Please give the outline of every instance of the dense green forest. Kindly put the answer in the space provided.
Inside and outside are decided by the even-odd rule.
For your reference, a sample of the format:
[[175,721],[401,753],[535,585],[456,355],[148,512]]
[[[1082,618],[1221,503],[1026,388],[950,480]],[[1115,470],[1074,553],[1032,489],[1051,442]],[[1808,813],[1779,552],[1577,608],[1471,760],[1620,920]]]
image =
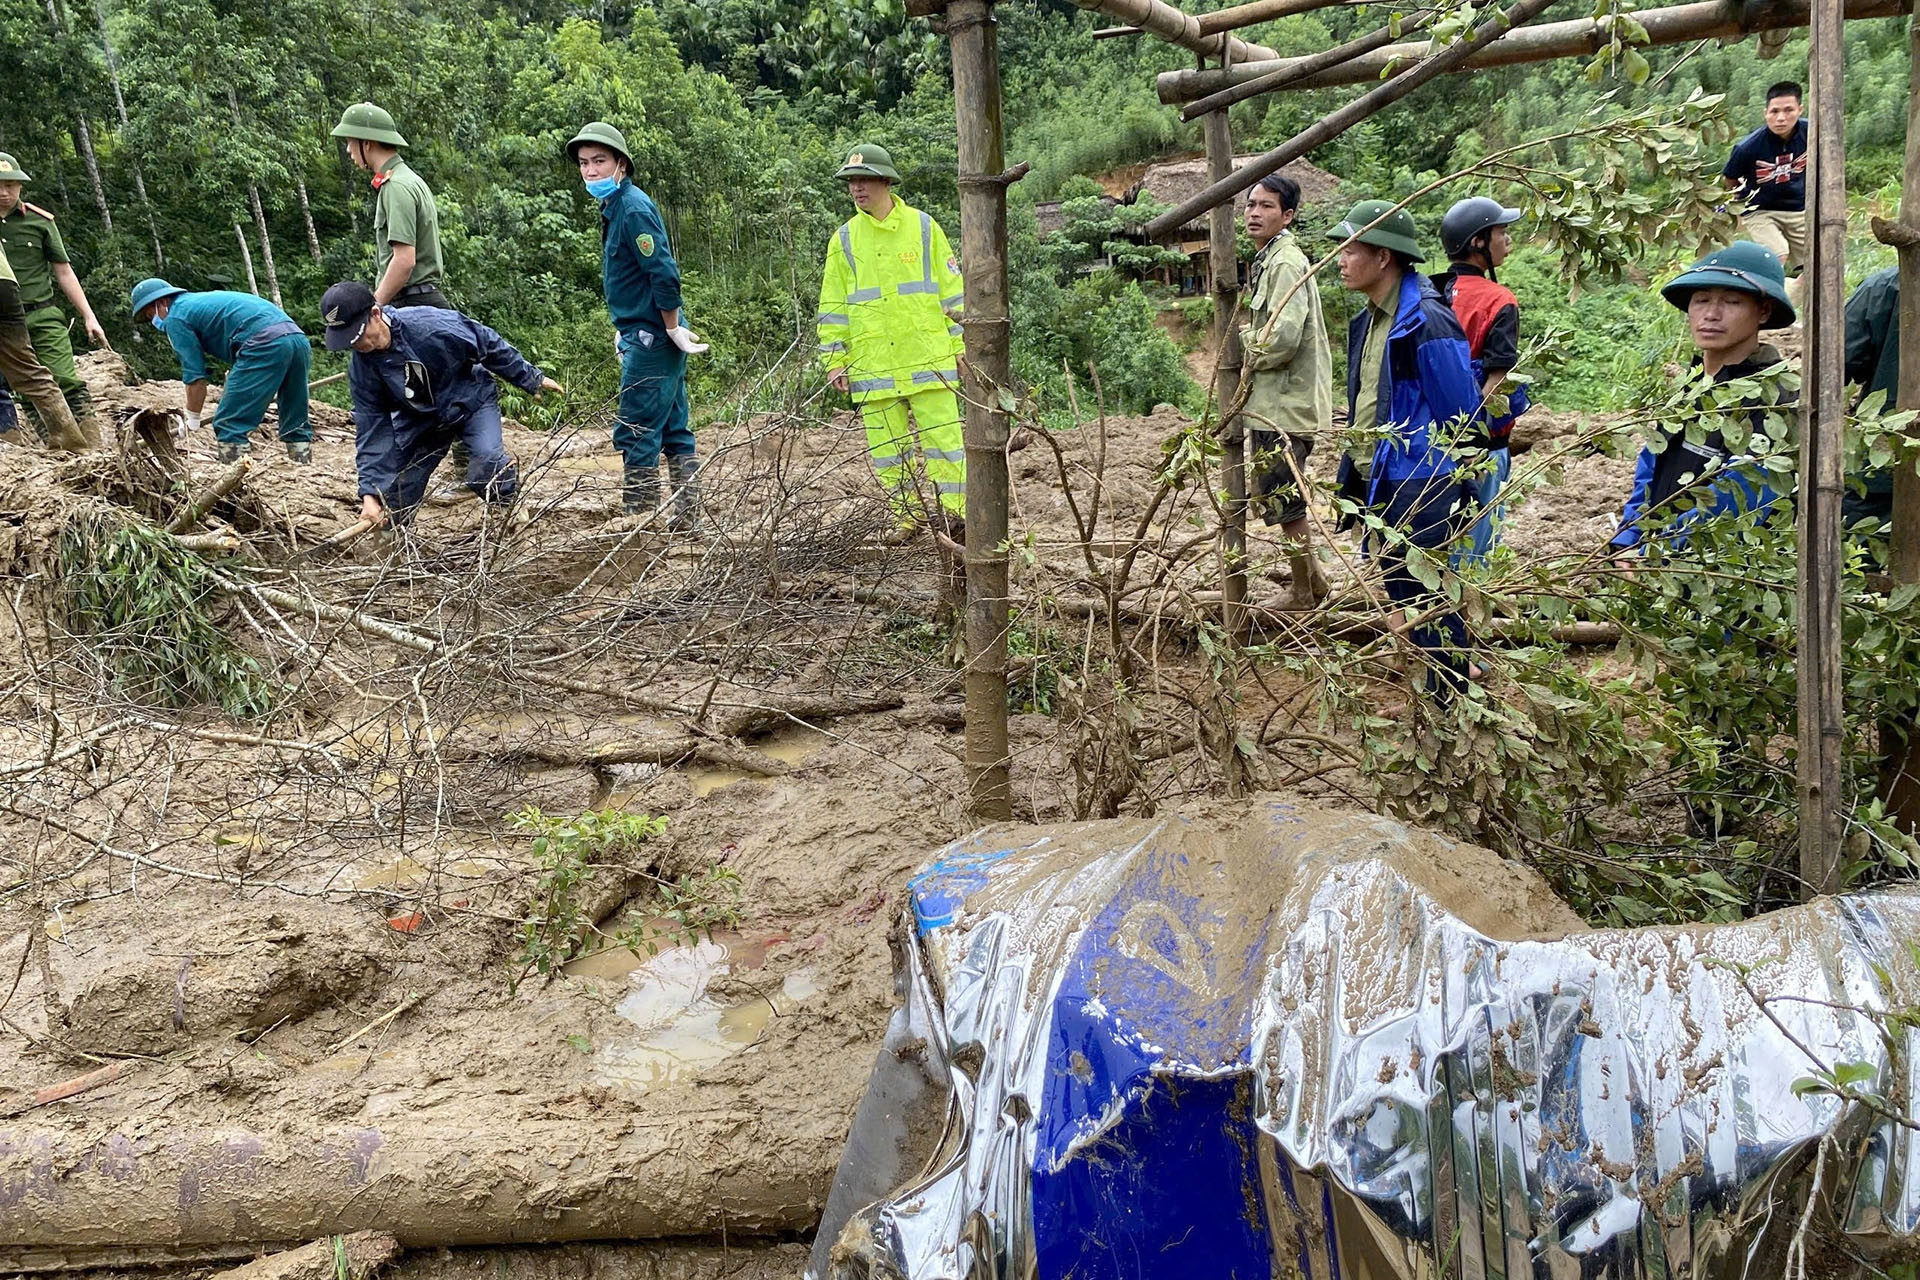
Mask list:
[[[561,143],[586,119],[612,119],[634,144],[638,178],[665,209],[686,274],[690,319],[714,347],[695,367],[696,415],[740,402],[773,366],[806,367],[822,249],[848,207],[832,171],[853,142],[872,138],[890,147],[906,177],[904,198],[943,219],[957,240],[953,108],[944,41],[891,0],[661,0],[657,6],[477,0],[92,0],[0,0],[0,44],[10,52],[0,86],[0,144],[36,176],[27,198],[54,209],[97,310],[138,369],[168,373],[163,344],[135,336],[124,306],[127,286],[158,269],[184,287],[248,286],[242,240],[262,293],[275,280],[288,311],[311,326],[327,282],[372,271],[368,187],[327,133],[344,105],[368,97],[393,111],[441,205],[451,296],[582,391],[608,392],[614,375],[599,294],[596,210],[561,155]],[[1060,0],[1013,0],[999,8],[1010,156],[1034,165],[1013,196],[1016,367],[1046,409],[1060,404],[1061,369],[1099,364],[1109,398],[1133,410],[1198,396],[1157,314],[1171,301],[1113,273],[1083,274],[1071,246],[1043,243],[1034,232],[1033,202],[1086,189],[1075,179],[1150,158],[1199,150],[1198,130],[1154,98],[1153,74],[1191,64],[1191,56],[1150,40],[1093,40],[1101,20]],[[1583,119],[1607,92],[1627,106],[1717,92],[1736,131],[1754,127],[1765,84],[1805,72],[1805,34],[1796,32],[1779,58],[1760,61],[1753,42],[1648,50],[1651,73],[1640,86],[1606,68],[1597,86],[1580,60],[1454,78],[1417,94],[1312,156],[1355,192],[1400,194],[1485,152]],[[1603,402],[1625,364],[1648,363],[1673,328],[1644,285],[1666,262],[1647,261],[1640,279],[1590,285],[1575,304],[1543,250],[1523,248],[1509,270],[1534,328],[1568,331],[1542,367],[1549,404]],[[1899,179],[1907,73],[1902,19],[1848,24],[1849,184],[1861,202],[1887,201]],[[1272,146],[1359,89],[1254,98],[1231,116],[1242,147]],[[1285,19],[1252,33],[1286,53],[1312,50],[1378,25],[1381,13],[1369,5]],[[1423,200],[1417,215],[1431,228],[1455,191]],[[1303,211],[1309,236],[1342,215],[1330,206]],[[1344,322],[1345,303],[1328,287],[1330,323]]]

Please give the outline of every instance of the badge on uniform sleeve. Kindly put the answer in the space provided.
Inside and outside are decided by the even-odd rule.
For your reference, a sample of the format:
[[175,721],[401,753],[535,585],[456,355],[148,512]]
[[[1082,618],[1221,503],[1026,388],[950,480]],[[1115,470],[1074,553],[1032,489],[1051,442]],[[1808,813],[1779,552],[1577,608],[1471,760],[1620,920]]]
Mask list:
[[652,233],[642,233],[636,237],[636,246],[642,257],[652,257],[655,247],[655,241]]
[[955,258],[950,256],[946,261],[946,266],[949,273],[958,275],[960,270],[958,262]]

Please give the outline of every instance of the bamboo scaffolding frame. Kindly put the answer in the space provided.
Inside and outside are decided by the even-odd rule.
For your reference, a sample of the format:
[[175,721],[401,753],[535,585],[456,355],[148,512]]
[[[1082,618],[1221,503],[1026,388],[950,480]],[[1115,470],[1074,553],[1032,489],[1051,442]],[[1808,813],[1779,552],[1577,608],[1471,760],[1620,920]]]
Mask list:
[[1248,43],[1223,32],[1209,34],[1203,30],[1199,19],[1162,0],[1073,0],[1079,7],[1097,12],[1176,45],[1206,56],[1220,58],[1230,64],[1278,58],[1278,54],[1266,46]]
[[1279,147],[1253,159],[1233,173],[1146,224],[1144,230],[1149,237],[1160,237],[1246,190],[1265,177],[1387,107],[1430,80],[1453,69],[1515,25],[1525,23],[1551,5],[1556,0],[1519,0],[1506,11],[1481,24],[1474,32],[1317,121]]
[[[1733,7],[1715,0],[1637,11],[1633,16],[1647,28],[1650,47],[1713,38],[1737,38],[1756,31],[1805,27],[1810,21],[1812,0],[1765,0]],[[1522,26],[1510,31],[1449,70],[1463,72],[1593,54],[1609,39],[1591,18]],[[1162,103],[1189,103],[1240,85],[1297,69],[1323,55],[1308,55],[1302,58],[1239,62],[1229,67],[1167,72],[1157,77],[1156,88]],[[1424,57],[1431,48],[1427,42],[1408,42],[1385,46],[1327,69],[1284,80],[1274,91],[1292,91],[1373,82],[1390,69]],[[1911,0],[1846,0],[1845,15],[1848,20],[1896,16],[1909,10]]]

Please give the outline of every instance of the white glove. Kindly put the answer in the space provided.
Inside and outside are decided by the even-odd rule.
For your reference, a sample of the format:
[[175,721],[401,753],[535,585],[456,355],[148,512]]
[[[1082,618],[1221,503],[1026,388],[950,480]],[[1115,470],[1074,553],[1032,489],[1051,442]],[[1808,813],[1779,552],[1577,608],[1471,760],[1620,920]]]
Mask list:
[[200,412],[189,409],[183,411],[188,430],[196,430],[201,426],[202,416]]
[[683,324],[668,331],[667,336],[677,348],[690,355],[704,353],[709,349],[708,344],[701,342],[689,328]]
[[616,356],[622,356],[624,351],[623,338],[619,331],[615,330],[613,334],[613,346]]

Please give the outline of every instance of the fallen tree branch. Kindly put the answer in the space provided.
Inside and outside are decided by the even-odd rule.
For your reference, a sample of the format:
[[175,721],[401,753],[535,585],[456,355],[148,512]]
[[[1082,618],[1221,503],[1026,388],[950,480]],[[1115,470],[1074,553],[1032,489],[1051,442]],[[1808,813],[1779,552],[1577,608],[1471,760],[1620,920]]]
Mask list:
[[828,697],[801,697],[777,703],[738,703],[717,701],[711,705],[717,708],[729,708],[729,714],[719,716],[715,723],[715,731],[730,738],[748,738],[799,721],[827,720],[846,716],[872,714],[895,710],[904,705],[905,697],[895,692],[870,696]]
[[349,1034],[327,1051],[327,1056],[339,1053],[364,1036],[382,1027],[421,1002],[425,997],[425,993],[410,993],[407,997],[392,1009]]
[[217,1273],[211,1280],[368,1280],[401,1254],[401,1246],[395,1236],[383,1231],[358,1231],[350,1234],[329,1236],[299,1247],[259,1258],[246,1264]]
[[29,1110],[67,1099],[115,1080],[125,1073],[129,1063],[123,1060],[114,1062],[82,1075],[39,1089],[25,1099],[0,1107],[0,1116],[16,1116]]
[[177,535],[201,521],[219,501],[239,487],[248,472],[250,461],[247,457],[241,457],[220,474],[206,490],[191,500],[165,527],[165,532]]
[[[354,628],[372,636],[430,656],[440,656],[453,646],[414,632],[392,622],[309,598],[304,598],[270,587],[217,578],[224,590],[255,595],[267,604]],[[685,715],[693,709],[678,702],[604,684],[520,668],[512,672],[513,678],[537,685],[612,699],[645,710]]]

